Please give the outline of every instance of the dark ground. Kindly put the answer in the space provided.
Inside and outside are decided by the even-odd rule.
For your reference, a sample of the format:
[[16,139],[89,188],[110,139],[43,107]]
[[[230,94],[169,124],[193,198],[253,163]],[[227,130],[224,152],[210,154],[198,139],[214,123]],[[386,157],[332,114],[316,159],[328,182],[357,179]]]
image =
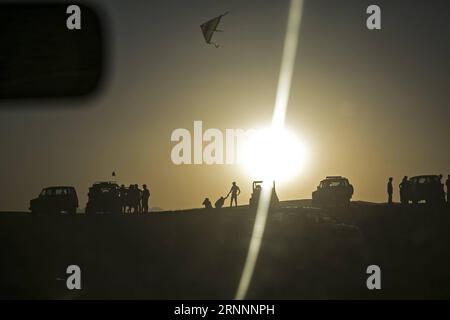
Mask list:
[[[87,216],[83,215],[35,216],[25,213],[0,213],[1,262],[0,267],[0,298],[64,298],[225,299],[233,299],[247,252],[255,215],[244,207],[217,211],[191,210],[140,215],[105,215]],[[406,207],[353,203],[350,208],[319,209],[295,207],[296,202],[284,202],[285,207],[270,214],[260,254],[248,295],[249,299],[372,298],[450,298],[450,231],[450,210],[422,205]],[[65,282],[67,265],[78,264],[82,271],[82,290],[68,291]],[[370,291],[366,288],[366,267],[372,264],[380,265],[382,290]]]

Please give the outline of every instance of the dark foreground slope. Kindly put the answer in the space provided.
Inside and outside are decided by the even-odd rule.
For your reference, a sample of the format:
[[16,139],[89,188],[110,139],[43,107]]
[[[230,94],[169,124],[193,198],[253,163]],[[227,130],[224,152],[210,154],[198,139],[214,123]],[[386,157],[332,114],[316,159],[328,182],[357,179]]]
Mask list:
[[[244,208],[208,212],[197,210],[140,215],[54,216],[35,216],[23,213],[0,213],[0,298],[233,298],[237,287],[246,256],[255,214]],[[310,298],[450,298],[450,212],[442,208],[431,208],[423,205],[409,207],[362,204],[352,204],[351,208],[329,209],[298,208],[291,206],[270,214],[254,276],[247,298],[285,298],[289,299]],[[366,267],[372,264],[380,265],[382,274],[382,291],[369,291],[366,286]],[[80,266],[82,271],[82,291],[66,289],[66,267],[74,264]]]

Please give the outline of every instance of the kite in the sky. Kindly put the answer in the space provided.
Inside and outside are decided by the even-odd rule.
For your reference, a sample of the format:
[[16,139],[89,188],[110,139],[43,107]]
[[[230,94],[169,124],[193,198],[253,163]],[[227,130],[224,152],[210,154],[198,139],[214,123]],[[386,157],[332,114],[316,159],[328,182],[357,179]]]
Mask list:
[[223,30],[218,30],[217,28],[220,22],[221,18],[227,14],[228,14],[228,11],[223,14],[212,19],[204,23],[200,26],[204,37],[207,44],[212,44],[217,48],[220,46],[211,41],[214,32],[220,32]]

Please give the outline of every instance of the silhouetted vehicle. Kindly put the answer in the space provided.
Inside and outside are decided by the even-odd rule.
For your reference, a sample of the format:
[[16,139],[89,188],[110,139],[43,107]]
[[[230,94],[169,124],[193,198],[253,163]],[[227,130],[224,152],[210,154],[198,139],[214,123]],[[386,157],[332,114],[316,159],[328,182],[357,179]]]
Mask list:
[[445,195],[443,185],[438,175],[423,175],[409,178],[410,186],[406,195],[406,200],[414,203],[418,203],[420,201],[426,201],[426,203],[445,203]]
[[[249,207],[252,208],[257,208],[259,201],[262,188],[263,181],[253,181],[252,186],[252,192],[251,197],[249,200]],[[279,207],[279,199],[276,193],[275,186],[275,182],[273,182],[272,191],[271,190],[270,208],[274,208]]]
[[94,184],[89,188],[88,197],[88,201],[86,207],[86,214],[105,213],[121,213],[122,203],[119,194],[120,194],[119,189],[120,189],[119,185],[114,182],[99,182]]
[[37,198],[31,200],[29,208],[32,213],[63,213],[75,214],[78,207],[78,199],[76,191],[74,187],[68,186],[51,186],[43,189]]
[[354,191],[353,187],[349,182],[347,178],[340,176],[327,176],[326,179],[322,180],[317,188],[317,190],[312,193],[312,206],[333,205],[348,205],[352,196]]

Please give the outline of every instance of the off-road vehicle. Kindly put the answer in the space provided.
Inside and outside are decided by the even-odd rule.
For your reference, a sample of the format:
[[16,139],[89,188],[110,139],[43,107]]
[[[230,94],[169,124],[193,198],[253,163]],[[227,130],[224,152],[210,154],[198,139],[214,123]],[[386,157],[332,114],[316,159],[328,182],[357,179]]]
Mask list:
[[445,203],[445,194],[443,185],[441,179],[438,175],[422,175],[420,176],[414,176],[409,179],[409,187],[406,193],[406,200],[414,203],[418,203],[420,201],[426,201],[426,203]]
[[68,186],[54,186],[50,187],[47,187],[43,189],[37,198],[31,200],[29,208],[32,213],[66,213],[75,214],[78,207],[78,199],[76,191],[74,187]]
[[121,213],[121,205],[119,187],[117,183],[113,182],[97,182],[92,185],[89,189],[88,196],[88,201],[86,207],[86,214],[105,213]]
[[352,197],[354,191],[353,187],[349,182],[347,178],[340,176],[327,176],[326,179],[322,180],[317,188],[317,190],[312,193],[312,206],[321,206],[330,205],[334,206],[339,205],[348,205]]

